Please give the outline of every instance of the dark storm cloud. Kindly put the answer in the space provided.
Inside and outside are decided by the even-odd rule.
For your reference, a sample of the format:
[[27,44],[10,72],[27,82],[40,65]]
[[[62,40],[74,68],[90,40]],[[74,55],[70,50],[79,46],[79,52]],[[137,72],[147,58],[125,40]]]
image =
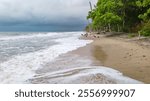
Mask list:
[[[67,27],[71,29],[76,28],[83,27],[87,23],[86,18],[89,8],[89,0],[4,0],[0,0],[0,30],[18,29],[36,29],[36,27],[39,28],[44,29],[53,28],[60,29],[55,27],[58,27],[63,28]],[[97,0],[90,0],[91,1],[95,4]]]

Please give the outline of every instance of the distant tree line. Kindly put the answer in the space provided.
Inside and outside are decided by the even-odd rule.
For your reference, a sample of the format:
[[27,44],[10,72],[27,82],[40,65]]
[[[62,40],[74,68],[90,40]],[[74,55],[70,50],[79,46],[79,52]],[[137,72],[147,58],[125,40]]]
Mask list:
[[87,31],[95,31],[99,32],[101,31],[105,31],[112,32],[110,31],[123,32],[133,32],[138,33],[144,36],[150,36],[150,0],[98,0],[97,4],[96,5],[88,14],[87,19],[91,19],[92,21],[86,28]]

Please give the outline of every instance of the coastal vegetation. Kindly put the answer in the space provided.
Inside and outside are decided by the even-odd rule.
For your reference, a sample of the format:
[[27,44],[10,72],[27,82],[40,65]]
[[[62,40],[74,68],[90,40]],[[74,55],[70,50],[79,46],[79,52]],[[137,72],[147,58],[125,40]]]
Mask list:
[[86,31],[94,31],[99,32],[103,31],[108,32],[113,32],[111,31],[120,32],[137,33],[137,35],[148,36],[150,36],[150,0],[98,0],[97,4],[94,7],[94,8],[89,11],[87,18],[87,19],[92,21],[91,22],[86,28]]

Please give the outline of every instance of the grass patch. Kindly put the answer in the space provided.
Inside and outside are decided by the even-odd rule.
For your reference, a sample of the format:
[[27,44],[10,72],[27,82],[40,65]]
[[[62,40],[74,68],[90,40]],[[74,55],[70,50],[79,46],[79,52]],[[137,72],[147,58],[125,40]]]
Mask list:
[[132,38],[138,36],[138,34],[136,33],[129,33],[128,36],[128,38]]

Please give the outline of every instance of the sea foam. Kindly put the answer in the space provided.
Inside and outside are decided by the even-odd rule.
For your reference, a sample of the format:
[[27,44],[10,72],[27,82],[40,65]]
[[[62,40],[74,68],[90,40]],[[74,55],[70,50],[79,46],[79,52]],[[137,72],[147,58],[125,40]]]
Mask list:
[[[76,49],[80,47],[82,47],[92,42],[91,40],[81,40],[78,38],[81,33],[77,32],[73,32],[71,33],[52,33],[52,35],[48,34],[43,34],[45,35],[40,34],[36,35],[36,37],[43,37],[52,36],[52,37],[57,35],[57,36],[61,38],[57,38],[54,41],[58,43],[58,44],[52,46],[46,49],[37,51],[35,52],[24,54],[18,55],[13,57],[7,61],[0,63],[0,83],[26,83],[26,79],[27,80],[31,78],[36,74],[35,71],[40,68],[41,68],[47,63],[53,60],[60,55]],[[0,40],[12,40],[24,38],[31,38],[35,37],[35,35],[30,35],[32,36],[16,36],[12,38],[6,37],[8,38],[1,38]],[[62,37],[64,36],[60,34],[65,34],[63,35],[67,37]]]
[[116,70],[112,69],[108,67],[100,66],[88,66],[84,67],[78,67],[64,70],[60,70],[55,72],[47,73],[40,75],[35,76],[31,81],[34,83],[39,83],[39,80],[42,83],[46,82],[54,84],[58,83],[59,84],[92,84],[98,84],[96,83],[104,84],[108,83],[109,84],[140,84],[143,82],[138,81],[123,75],[122,73]]

